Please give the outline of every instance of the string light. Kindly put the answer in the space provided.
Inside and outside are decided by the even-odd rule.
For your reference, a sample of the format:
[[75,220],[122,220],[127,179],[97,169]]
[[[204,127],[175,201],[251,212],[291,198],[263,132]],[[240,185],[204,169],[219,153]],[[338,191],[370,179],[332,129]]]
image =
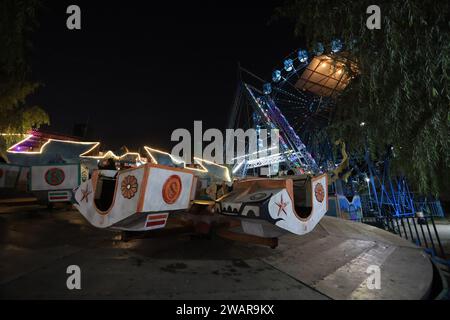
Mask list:
[[210,172],[202,165],[202,163],[206,163],[212,165],[217,166],[221,168],[225,169],[226,173],[226,177],[228,182],[232,181],[231,180],[231,178],[228,167],[221,165],[218,164],[208,160],[203,159],[196,157],[194,157],[194,161],[196,162],[206,170],[206,172]]
[[163,154],[169,156],[174,163],[181,164],[185,165],[185,163],[182,159],[178,158],[167,152],[152,148],[148,147],[149,146],[144,146],[144,148],[154,163],[158,164],[158,162],[154,156],[153,157],[152,152]]
[[230,176],[228,167],[220,165],[210,161],[201,158],[195,157],[193,158],[195,163],[197,164],[201,167],[200,169],[187,166],[186,162],[183,160],[167,152],[145,146],[144,147],[144,148],[155,164],[158,164],[158,162],[154,156],[153,157],[152,152],[157,153],[159,153],[167,156],[171,158],[172,161],[178,164],[183,165],[183,168],[188,170],[195,171],[203,173],[207,173],[210,171],[202,164],[205,163],[220,167],[226,170],[226,177],[230,182],[231,180],[231,176]]
[[87,151],[81,154],[80,153],[80,157],[90,152],[96,148],[100,143],[101,142],[83,142],[67,140],[62,140],[50,138],[40,147],[39,151],[17,151],[13,149],[20,148],[20,145],[35,136],[31,134],[28,134],[26,138],[15,144],[9,148],[8,148],[7,152],[10,153],[30,154],[33,155],[38,154],[42,154],[47,145],[51,143],[52,141],[65,143],[69,143],[83,145],[90,145],[94,144],[94,146]]
[[24,136],[28,134],[16,133],[0,133],[0,136]]
[[35,136],[31,134],[28,134],[27,137],[10,147],[7,151],[9,153],[34,155],[43,153],[48,145],[52,142],[57,142],[74,144],[79,145],[94,145],[90,149],[78,155],[82,158],[98,159],[97,160],[108,158],[112,158],[116,160],[120,160],[129,155],[133,155],[137,156],[139,162],[143,162],[140,154],[136,152],[128,152],[123,154],[119,156],[115,154],[115,153],[111,151],[107,151],[104,155],[100,156],[89,156],[87,155],[99,146],[101,142],[84,142],[68,140],[63,140],[50,138],[42,145],[38,151],[18,150],[13,150],[20,148],[20,145]]
[[[137,152],[127,152],[119,156],[114,153],[113,151],[109,150],[104,155],[100,156],[90,156],[84,155],[89,152],[82,153],[84,154],[79,156],[83,158],[99,159],[112,158],[115,160],[120,160],[129,155],[133,155],[137,156],[137,161],[142,162],[144,162],[143,161],[140,154]],[[90,151],[94,149],[94,148],[90,150]]]

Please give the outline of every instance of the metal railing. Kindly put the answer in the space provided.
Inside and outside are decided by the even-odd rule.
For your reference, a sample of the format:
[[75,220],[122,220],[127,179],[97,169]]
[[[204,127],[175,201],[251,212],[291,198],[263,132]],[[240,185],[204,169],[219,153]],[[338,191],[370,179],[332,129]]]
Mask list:
[[406,216],[384,215],[364,216],[361,222],[375,226],[400,236],[401,237],[411,241],[418,246],[422,247],[432,256],[440,257],[444,259],[447,257],[439,235],[433,215],[428,212],[417,212],[416,215]]
[[411,201],[407,203],[400,202],[395,205],[388,202],[378,203],[368,194],[360,195],[364,214],[369,214],[373,211],[377,211],[380,206],[382,212],[378,213],[382,215],[388,213],[406,216],[410,216],[413,212],[426,212],[434,217],[444,217],[445,215],[440,201],[432,198],[421,197],[415,194],[411,194]]

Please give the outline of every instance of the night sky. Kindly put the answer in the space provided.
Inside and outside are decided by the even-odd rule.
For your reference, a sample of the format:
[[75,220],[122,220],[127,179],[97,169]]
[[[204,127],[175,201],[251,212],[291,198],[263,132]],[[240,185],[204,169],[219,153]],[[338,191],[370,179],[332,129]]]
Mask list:
[[[175,144],[169,140],[172,132],[175,128],[186,128],[193,132],[193,120],[203,120],[204,130],[208,128],[225,129],[237,82],[237,71],[238,61],[244,67],[265,78],[269,78],[272,69],[280,65],[284,57],[301,46],[300,40],[293,37],[293,24],[287,21],[268,23],[279,1],[223,1],[219,2],[181,1],[157,4],[152,1],[64,1],[46,2],[41,10],[39,17],[40,26],[33,35],[32,68],[32,78],[42,83],[43,87],[30,99],[30,103],[42,106],[50,115],[51,125],[47,130],[71,135],[74,124],[88,121],[94,132],[94,139],[102,142],[103,147],[113,149],[126,145],[135,150],[144,144],[169,150]],[[82,30],[73,31],[66,29],[66,7],[71,4],[80,5],[82,14]]]

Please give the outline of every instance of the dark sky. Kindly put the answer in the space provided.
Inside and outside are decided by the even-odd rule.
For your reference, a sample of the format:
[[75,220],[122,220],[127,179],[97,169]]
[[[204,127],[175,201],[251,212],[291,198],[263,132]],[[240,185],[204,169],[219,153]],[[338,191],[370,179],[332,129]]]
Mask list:
[[[47,1],[39,17],[40,26],[33,36],[32,77],[45,85],[33,97],[31,102],[39,105],[49,112],[51,120],[51,131],[72,134],[73,124],[88,121],[93,128],[95,139],[102,142],[104,147],[113,149],[125,145],[133,149],[146,145],[170,149],[174,144],[170,139],[172,131],[177,128],[193,129],[193,120],[203,120],[204,130],[211,127],[223,129],[226,125],[235,90],[238,61],[244,67],[268,79],[273,68],[281,64],[284,57],[300,46],[299,40],[294,38],[292,24],[288,21],[268,23],[279,1],[168,1],[161,3],[142,1]],[[82,13],[82,31],[73,31],[66,29],[66,7],[71,4],[80,5]]]

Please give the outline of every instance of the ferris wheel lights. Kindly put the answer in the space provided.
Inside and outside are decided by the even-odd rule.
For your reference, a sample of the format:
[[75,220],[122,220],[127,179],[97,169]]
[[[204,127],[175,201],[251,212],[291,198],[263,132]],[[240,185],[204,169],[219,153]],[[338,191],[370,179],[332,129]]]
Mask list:
[[299,50],[298,53],[298,58],[301,63],[307,62],[308,58],[308,52],[305,50]]
[[322,43],[318,42],[315,46],[314,51],[314,53],[318,56],[322,55],[324,51],[324,47]]
[[272,80],[275,82],[279,82],[281,79],[281,71],[279,70],[274,70],[272,74]]
[[288,72],[292,71],[293,69],[293,60],[291,59],[286,59],[284,62],[284,69]]
[[269,95],[272,91],[272,87],[270,83],[265,83],[263,86],[263,92],[265,95]]
[[331,44],[331,48],[333,53],[336,53],[342,50],[343,46],[342,41],[339,39],[336,39],[332,40]]

